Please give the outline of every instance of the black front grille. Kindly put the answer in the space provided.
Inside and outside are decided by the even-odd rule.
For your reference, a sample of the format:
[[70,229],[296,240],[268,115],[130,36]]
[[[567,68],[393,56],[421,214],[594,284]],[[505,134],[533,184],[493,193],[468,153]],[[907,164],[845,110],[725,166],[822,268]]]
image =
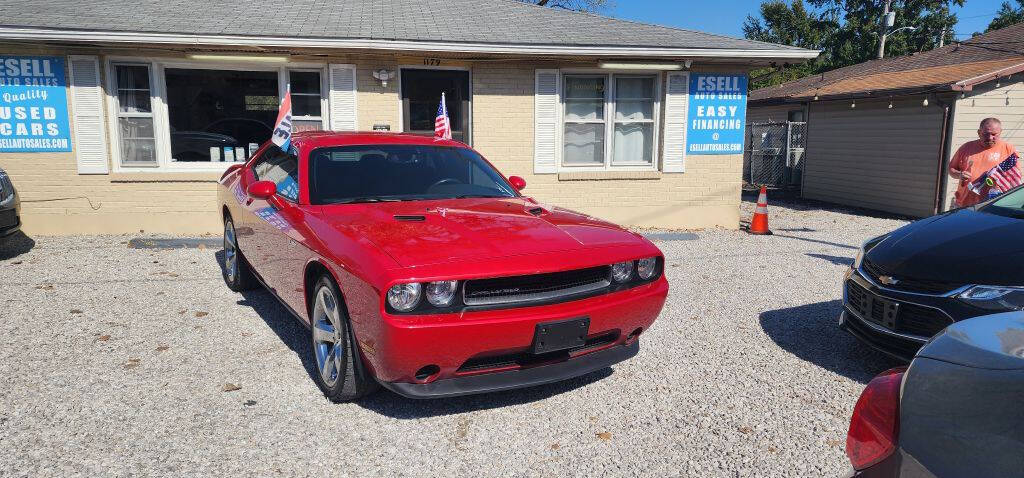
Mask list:
[[870,344],[908,361],[914,356],[923,344],[918,342],[894,336],[887,335],[876,331],[865,325],[856,319],[851,319],[846,322],[846,326],[856,335]]
[[9,209],[7,210],[0,210],[0,228],[5,228],[14,226],[18,224],[18,217],[17,217],[14,209]]
[[934,335],[953,322],[951,318],[938,309],[878,297],[851,280],[846,283],[847,295],[847,307],[860,317],[898,333],[913,335],[926,338]]
[[913,304],[901,304],[899,308],[897,323],[896,332],[925,337],[931,337],[953,322],[950,318],[938,310]]
[[944,294],[962,286],[962,284],[952,282],[928,280],[924,280],[900,276],[894,278],[899,281],[894,284],[884,284],[879,278],[888,274],[884,269],[868,260],[864,259],[862,263],[862,270],[868,275],[871,280],[888,288],[897,290],[928,294]]
[[619,336],[619,332],[612,331],[603,334],[588,338],[583,345],[566,350],[558,351],[537,355],[523,352],[486,357],[473,358],[467,361],[459,368],[458,372],[482,371],[512,366],[525,367],[535,364],[568,359],[572,353],[584,350],[595,349],[615,342]]
[[551,299],[581,290],[593,290],[610,285],[610,266],[601,266],[591,268],[551,273],[474,280],[466,281],[464,288],[464,297],[466,305],[505,303],[523,301]]

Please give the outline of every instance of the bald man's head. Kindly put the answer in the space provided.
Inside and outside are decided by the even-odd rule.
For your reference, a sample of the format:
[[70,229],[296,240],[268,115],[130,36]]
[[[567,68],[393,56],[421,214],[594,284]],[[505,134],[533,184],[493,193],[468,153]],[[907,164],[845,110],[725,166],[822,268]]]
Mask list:
[[979,138],[986,147],[993,147],[1000,139],[1002,128],[1000,120],[993,117],[982,119],[978,132]]

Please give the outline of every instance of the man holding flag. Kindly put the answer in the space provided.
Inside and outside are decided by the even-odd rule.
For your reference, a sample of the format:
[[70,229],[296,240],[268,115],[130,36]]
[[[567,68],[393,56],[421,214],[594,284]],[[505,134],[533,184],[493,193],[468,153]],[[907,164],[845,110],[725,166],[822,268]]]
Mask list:
[[[1002,192],[1021,184],[1021,165],[1017,159],[1017,151],[1013,146],[1000,139],[1002,129],[1000,120],[996,118],[986,118],[981,123],[978,131],[979,139],[965,144],[958,149],[949,165],[949,174],[959,182],[955,195],[956,207],[965,207],[972,206],[986,199],[988,192],[995,188]],[[984,180],[992,178],[992,185],[976,185],[971,183]]]

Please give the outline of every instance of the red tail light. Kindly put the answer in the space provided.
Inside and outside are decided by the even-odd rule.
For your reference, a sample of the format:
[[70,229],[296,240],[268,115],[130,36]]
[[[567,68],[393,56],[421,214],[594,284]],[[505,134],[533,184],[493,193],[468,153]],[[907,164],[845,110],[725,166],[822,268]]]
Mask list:
[[854,469],[861,470],[882,461],[894,451],[898,436],[900,388],[906,367],[898,367],[886,371],[872,379],[862,393],[856,404],[851,420],[847,438],[846,451]]

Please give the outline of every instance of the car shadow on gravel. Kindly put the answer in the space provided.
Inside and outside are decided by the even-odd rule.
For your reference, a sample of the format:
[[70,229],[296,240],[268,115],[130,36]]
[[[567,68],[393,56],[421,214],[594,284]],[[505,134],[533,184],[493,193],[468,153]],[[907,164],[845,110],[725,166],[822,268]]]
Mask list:
[[18,232],[6,237],[0,237],[0,260],[4,260],[11,259],[28,252],[35,246],[36,242],[19,230]]
[[903,364],[862,344],[846,332],[839,329],[838,317],[842,309],[841,299],[763,312],[760,316],[761,327],[772,340],[781,347],[801,359],[861,383],[867,383],[877,374],[889,368]]
[[[560,382],[516,390],[434,400],[416,400],[403,397],[384,389],[359,401],[357,405],[385,416],[400,419],[412,419],[457,414],[487,409],[518,405],[542,400],[583,387],[613,375],[612,367],[608,367],[582,376]],[[311,342],[308,329],[303,325],[268,291],[261,287],[256,290],[241,292],[243,299],[236,304],[252,308],[285,345],[298,356],[311,381],[316,381],[317,368],[313,360]],[[218,251],[214,254],[218,264],[223,270],[223,251]]]

